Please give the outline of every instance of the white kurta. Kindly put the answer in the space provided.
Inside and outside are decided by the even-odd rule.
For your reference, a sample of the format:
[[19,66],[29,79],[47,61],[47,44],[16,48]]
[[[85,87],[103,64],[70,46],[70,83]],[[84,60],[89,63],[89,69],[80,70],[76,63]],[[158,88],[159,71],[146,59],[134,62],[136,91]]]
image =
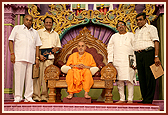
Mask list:
[[122,34],[116,33],[113,35],[112,36],[108,44],[107,50],[108,54],[108,62],[113,62],[113,64],[117,70],[118,73],[117,78],[119,80],[127,80],[131,82],[132,83],[136,80],[135,75],[135,74],[134,70],[130,67],[129,66],[129,55],[134,55],[133,47],[132,46],[132,42],[134,38],[134,34],[130,32],[125,33],[127,34]]
[[14,43],[14,49],[15,57],[15,61],[22,61],[31,63],[35,63],[35,56],[36,50],[36,46],[41,46],[42,44],[42,43],[39,36],[37,31],[32,28],[31,28],[28,30],[26,26],[24,24],[22,25],[18,25],[14,27],[9,37],[9,40],[12,40]]
[[24,84],[25,82],[25,91],[24,96],[27,101],[32,101],[33,88],[32,71],[32,64],[35,63],[35,60],[36,46],[41,46],[42,44],[42,43],[38,34],[37,31],[32,28],[28,29],[24,24],[22,25],[18,25],[14,27],[9,37],[9,40],[12,40],[14,43],[15,61],[14,65],[15,81],[15,102],[17,97],[19,102],[22,98],[22,96]]

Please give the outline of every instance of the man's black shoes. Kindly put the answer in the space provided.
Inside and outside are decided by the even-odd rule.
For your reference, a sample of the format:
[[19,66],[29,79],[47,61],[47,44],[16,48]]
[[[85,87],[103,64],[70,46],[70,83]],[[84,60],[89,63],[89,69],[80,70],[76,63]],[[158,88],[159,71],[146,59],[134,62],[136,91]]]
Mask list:
[[41,102],[47,102],[47,100],[41,100]]

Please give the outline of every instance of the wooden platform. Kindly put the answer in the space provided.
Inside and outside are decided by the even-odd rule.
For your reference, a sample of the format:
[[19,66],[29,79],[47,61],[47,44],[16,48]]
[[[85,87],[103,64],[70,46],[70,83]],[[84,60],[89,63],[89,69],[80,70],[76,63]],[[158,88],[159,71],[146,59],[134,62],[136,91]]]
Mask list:
[[65,96],[63,99],[63,103],[91,103],[91,98],[89,99],[87,99],[83,97],[74,97],[71,99],[67,99]]

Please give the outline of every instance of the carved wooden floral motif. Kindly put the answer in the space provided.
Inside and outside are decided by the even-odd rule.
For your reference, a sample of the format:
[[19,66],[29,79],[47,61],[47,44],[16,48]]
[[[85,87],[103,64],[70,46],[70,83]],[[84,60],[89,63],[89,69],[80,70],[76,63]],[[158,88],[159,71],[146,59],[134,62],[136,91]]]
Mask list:
[[48,66],[45,70],[44,75],[45,73],[44,80],[58,79],[59,79],[60,71],[58,67],[53,65]]
[[101,79],[112,80],[116,81],[114,80],[116,80],[117,70],[112,66],[110,66],[106,65],[106,66],[102,68],[101,73]]
[[[53,27],[55,31],[59,33],[60,35],[64,33],[68,28],[73,26],[87,23],[90,21],[97,24],[103,24],[112,28],[115,30],[117,29],[115,28],[118,21],[118,20],[122,20],[126,22],[128,29],[128,31],[133,31],[131,32],[135,33],[135,29],[137,28],[136,24],[136,20],[135,18],[137,14],[137,13],[135,10],[135,4],[120,4],[119,7],[112,10],[110,10],[105,14],[97,10],[84,10],[76,16],[75,12],[68,10],[66,10],[66,4],[52,4],[48,6],[50,7],[49,14],[47,11],[45,15],[40,15],[40,14],[37,9],[37,6],[35,5],[29,5],[28,13],[33,16],[34,19],[33,24],[33,28],[38,30],[39,29],[43,28],[43,20],[46,16],[50,16],[54,19],[54,23],[55,22]],[[147,17],[148,24],[155,19],[156,19],[157,16],[153,14],[155,10],[155,5],[153,4],[146,4],[146,8],[142,11],[146,13]]]

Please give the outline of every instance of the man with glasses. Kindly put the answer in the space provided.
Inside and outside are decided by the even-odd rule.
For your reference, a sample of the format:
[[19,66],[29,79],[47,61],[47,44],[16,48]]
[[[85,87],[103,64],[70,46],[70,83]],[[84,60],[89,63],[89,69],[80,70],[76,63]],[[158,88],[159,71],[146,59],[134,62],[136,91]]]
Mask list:
[[155,63],[156,66],[159,66],[161,63],[158,56],[159,52],[159,39],[158,35],[157,28],[152,25],[148,25],[147,22],[146,15],[145,13],[141,13],[136,16],[136,18],[137,24],[139,28],[136,31],[135,35],[135,39],[133,43],[134,48],[136,57],[137,66],[138,74],[140,85],[141,92],[143,100],[139,103],[152,103],[154,96],[155,91],[156,81],[153,75],[151,69],[150,71],[150,66]]
[[[127,84],[128,90],[128,102],[126,103],[133,103],[133,99],[134,83],[136,83],[135,73],[134,68],[135,65],[131,67],[130,68],[129,59],[129,55],[135,57],[134,54],[133,48],[132,46],[132,42],[134,38],[134,34],[126,31],[126,23],[122,21],[119,21],[116,27],[119,32],[120,33],[116,33],[113,35],[112,36],[108,44],[107,50],[108,54],[108,65],[114,65],[117,70],[118,74],[117,77],[117,83],[120,96],[120,100],[117,102],[115,103],[125,103],[126,101],[125,102],[124,86],[124,82],[128,83]],[[134,60],[135,62],[135,59]]]

